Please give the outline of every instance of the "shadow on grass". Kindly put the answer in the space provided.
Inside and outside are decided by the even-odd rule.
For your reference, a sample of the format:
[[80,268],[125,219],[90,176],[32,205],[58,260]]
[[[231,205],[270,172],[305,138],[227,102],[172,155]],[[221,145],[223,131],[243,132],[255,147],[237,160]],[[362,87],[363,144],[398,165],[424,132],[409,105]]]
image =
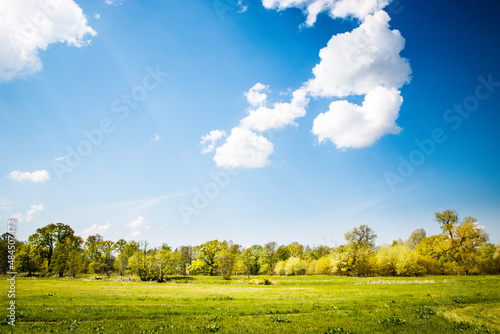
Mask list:
[[195,277],[189,276],[180,276],[178,277],[171,277],[165,278],[165,282],[172,282],[185,283],[191,281],[195,281],[196,279]]

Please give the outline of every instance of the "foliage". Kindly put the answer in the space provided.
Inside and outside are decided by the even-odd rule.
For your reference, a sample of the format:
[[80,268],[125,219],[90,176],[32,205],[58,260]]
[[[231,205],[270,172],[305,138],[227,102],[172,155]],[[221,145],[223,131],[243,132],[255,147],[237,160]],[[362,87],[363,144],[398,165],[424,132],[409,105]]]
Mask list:
[[354,228],[350,231],[345,233],[345,238],[349,245],[355,248],[356,250],[361,249],[365,249],[374,250],[375,246],[375,241],[377,236],[374,232],[368,225],[362,225]]
[[305,274],[305,270],[306,268],[305,263],[306,262],[297,257],[293,256],[286,260],[284,265],[284,269],[285,275],[289,276],[290,275],[301,275]]
[[236,262],[236,259],[239,253],[240,245],[234,244],[231,242],[223,242],[221,251],[217,254],[216,261],[216,265],[220,272],[224,280],[229,280],[233,272],[234,266]]
[[68,225],[61,223],[51,224],[44,227],[37,229],[35,233],[29,237],[28,242],[34,249],[33,251],[36,252],[39,257],[44,260],[44,270],[48,273],[52,272],[52,270],[59,272],[61,261],[57,264],[58,268],[52,268],[52,261],[54,252],[58,245],[63,244],[66,238],[74,237],[74,230]]
[[[275,242],[252,246],[242,250],[240,246],[229,241],[212,240],[197,246],[182,246],[173,250],[165,244],[161,248],[148,249],[148,241],[105,240],[101,235],[91,235],[84,241],[76,235],[71,227],[62,223],[48,225],[39,229],[25,242],[16,241],[16,270],[29,276],[55,274],[59,276],[68,275],[75,277],[80,274],[93,273],[110,275],[115,273],[121,276],[133,273],[142,280],[163,282],[173,275],[199,274],[213,276],[220,274],[226,281],[233,275],[257,275],[262,274],[284,276],[306,275],[387,276],[414,276],[447,274],[456,275],[500,274],[500,246],[488,243],[488,236],[474,217],[466,217],[460,220],[456,211],[446,210],[435,214],[438,223],[442,230],[441,234],[426,236],[425,229],[416,229],[405,242],[400,239],[396,240],[390,245],[375,246],[376,234],[367,224],[356,227],[345,233],[345,244],[334,248],[320,246],[313,248],[294,242],[287,245],[279,245]],[[6,237],[5,233],[0,240],[0,254],[7,259]],[[7,266],[3,262],[2,271],[6,271]]]
[[426,231],[422,228],[421,228],[412,232],[406,243],[413,251],[417,246],[426,236]]
[[241,256],[242,262],[245,268],[246,275],[258,275],[260,270],[260,263],[261,263],[260,259],[263,251],[263,247],[259,245],[254,245],[244,250]]
[[223,248],[223,244],[217,240],[212,240],[200,245],[193,248],[193,252],[195,253],[195,259],[192,263],[187,269],[190,273],[197,274],[207,274],[211,276],[215,275],[217,268],[217,255],[221,252]]

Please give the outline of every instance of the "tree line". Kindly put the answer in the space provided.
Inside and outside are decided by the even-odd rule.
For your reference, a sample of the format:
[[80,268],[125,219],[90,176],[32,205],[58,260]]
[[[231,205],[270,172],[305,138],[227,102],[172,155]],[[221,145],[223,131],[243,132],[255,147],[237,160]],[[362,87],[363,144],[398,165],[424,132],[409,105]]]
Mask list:
[[[425,229],[417,229],[405,240],[394,240],[391,245],[375,246],[377,236],[369,226],[361,225],[345,233],[345,243],[337,247],[320,246],[313,248],[294,242],[288,245],[279,245],[275,242],[245,248],[230,241],[211,240],[196,246],[181,246],[174,249],[166,244],[152,249],[147,241],[106,240],[98,234],[89,236],[85,239],[76,235],[70,226],[62,223],[52,224],[40,228],[25,241],[16,241],[15,264],[17,272],[32,276],[74,276],[80,274],[121,275],[136,275],[143,281],[155,281],[162,282],[174,275],[221,275],[225,280],[234,275],[315,275],[321,274],[355,276],[411,276],[434,275],[500,274],[500,246],[488,242],[489,237],[474,217],[465,217],[461,221],[455,211],[448,210],[434,214],[442,230],[440,234],[427,236]],[[4,233],[0,240],[1,272],[6,273],[8,269],[8,233]]]

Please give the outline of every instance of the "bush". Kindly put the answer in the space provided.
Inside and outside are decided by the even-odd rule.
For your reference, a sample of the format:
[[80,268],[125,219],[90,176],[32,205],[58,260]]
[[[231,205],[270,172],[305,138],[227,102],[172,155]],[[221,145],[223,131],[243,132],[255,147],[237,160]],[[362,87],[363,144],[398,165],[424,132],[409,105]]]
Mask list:
[[304,275],[305,273],[306,266],[304,261],[297,257],[290,257],[285,263],[285,273],[287,276],[292,275]]
[[319,275],[331,274],[332,272],[332,265],[330,257],[325,256],[317,260],[316,263],[314,274]]
[[280,261],[276,263],[274,271],[275,271],[276,275],[280,275],[281,276],[285,275],[285,261]]
[[424,267],[418,263],[418,255],[409,248],[409,247],[405,245],[400,247],[402,248],[399,253],[398,260],[396,264],[396,274],[399,276],[418,276],[425,275],[426,271]]

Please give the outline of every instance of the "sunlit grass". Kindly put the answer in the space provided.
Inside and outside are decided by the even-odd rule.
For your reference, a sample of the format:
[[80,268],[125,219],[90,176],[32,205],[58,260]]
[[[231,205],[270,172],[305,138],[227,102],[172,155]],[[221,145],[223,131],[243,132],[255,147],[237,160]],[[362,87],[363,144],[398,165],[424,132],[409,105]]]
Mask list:
[[[475,333],[500,332],[500,277],[491,276],[471,277],[379,278],[355,278],[331,276],[269,277],[238,277],[226,282],[219,277],[194,277],[173,279],[167,283],[117,282],[116,277],[99,281],[93,280],[48,278],[42,279],[19,278],[17,282],[17,323],[14,333],[90,333],[185,333],[189,332],[254,333],[340,333],[342,328],[344,332],[363,333],[452,333],[458,331]],[[10,332],[11,326],[1,325],[0,332]],[[0,288],[6,291],[8,283],[3,279]],[[6,310],[7,300],[2,299],[2,309]]]

